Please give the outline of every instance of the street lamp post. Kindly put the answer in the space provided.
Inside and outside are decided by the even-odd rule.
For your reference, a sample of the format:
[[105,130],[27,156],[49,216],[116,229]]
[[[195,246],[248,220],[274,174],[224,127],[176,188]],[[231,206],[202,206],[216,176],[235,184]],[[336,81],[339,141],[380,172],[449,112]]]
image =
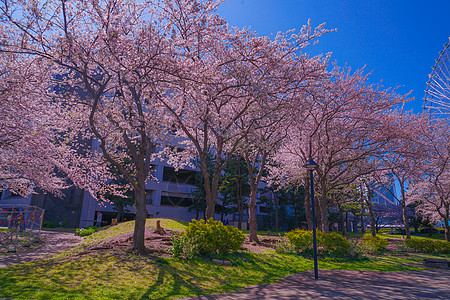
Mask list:
[[314,262],[314,275],[316,281],[318,278],[318,269],[317,248],[316,227],[315,209],[314,194],[313,172],[318,166],[316,162],[314,162],[312,158],[309,158],[303,167],[304,167],[310,171],[310,183],[311,193],[310,191],[311,202],[313,229],[313,240]]

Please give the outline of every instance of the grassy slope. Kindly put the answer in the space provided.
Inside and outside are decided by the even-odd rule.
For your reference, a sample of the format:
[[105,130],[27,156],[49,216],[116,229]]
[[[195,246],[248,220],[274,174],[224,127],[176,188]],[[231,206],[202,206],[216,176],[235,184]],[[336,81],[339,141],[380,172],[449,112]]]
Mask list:
[[[117,254],[105,252],[82,255],[74,259],[68,259],[77,252],[74,251],[50,260],[24,264],[0,269],[0,298],[29,299],[163,299],[226,292],[249,286],[275,282],[290,274],[312,269],[312,261],[296,255],[283,255],[270,252],[264,254],[242,253],[230,255],[231,266],[216,265],[204,258],[189,260],[143,256],[125,252]],[[319,260],[319,268],[328,269],[394,271],[417,269],[404,264],[420,261],[420,257],[403,258],[384,256],[383,257],[365,258],[354,260],[334,260],[330,258]],[[85,244],[93,244],[133,230],[134,222],[128,222],[99,232],[85,239]],[[162,227],[173,230],[183,230],[188,223],[161,219]],[[147,221],[146,226],[156,228],[155,219]]]
[[[116,226],[108,227],[103,230],[101,230],[92,235],[88,236],[84,238],[84,244],[88,245],[93,244],[98,242],[116,237],[123,234],[133,232],[134,228],[134,221],[127,222],[121,223]],[[162,228],[167,228],[174,231],[181,231],[187,228],[188,222],[184,222],[170,219],[160,219]],[[146,219],[146,228],[156,229],[156,219]]]

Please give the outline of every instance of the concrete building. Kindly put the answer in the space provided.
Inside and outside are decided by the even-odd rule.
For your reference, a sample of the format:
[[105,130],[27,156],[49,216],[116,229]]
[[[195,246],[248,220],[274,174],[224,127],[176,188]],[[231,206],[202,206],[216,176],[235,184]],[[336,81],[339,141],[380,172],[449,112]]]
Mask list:
[[[88,192],[75,187],[71,187],[63,191],[64,197],[60,198],[49,193],[42,192],[24,197],[13,194],[9,191],[4,191],[0,197],[0,204],[13,205],[13,204],[32,205],[45,209],[44,222],[48,222],[58,227],[63,226],[73,228],[93,226],[97,223],[97,216],[101,213],[102,225],[110,224],[112,219],[117,216],[117,210],[112,204],[96,201]],[[196,218],[196,212],[189,209],[193,202],[192,192],[197,188],[194,186],[198,170],[190,168],[176,170],[164,162],[155,162],[153,175],[157,180],[153,181],[149,180],[146,185],[148,217],[171,218],[186,221]],[[135,206],[127,206],[123,220],[134,220]],[[264,208],[257,205],[257,215],[265,215]],[[228,215],[224,217],[229,221],[237,220],[237,216]],[[248,212],[244,210],[243,222],[248,221]],[[216,213],[216,220],[220,219],[220,215]],[[221,205],[220,198],[217,205]],[[202,212],[199,218],[203,218]]]

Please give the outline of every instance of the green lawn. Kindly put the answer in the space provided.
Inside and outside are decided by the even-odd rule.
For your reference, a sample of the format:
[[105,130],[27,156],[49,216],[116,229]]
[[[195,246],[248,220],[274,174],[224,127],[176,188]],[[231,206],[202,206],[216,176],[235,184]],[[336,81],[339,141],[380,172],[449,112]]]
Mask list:
[[[405,234],[397,234],[399,233],[390,234],[390,231],[386,230],[380,230],[376,235],[381,238],[390,239],[401,239],[405,238]],[[415,234],[412,230],[411,235],[413,238],[424,239],[434,239],[443,240],[445,239],[445,235],[441,233],[437,234],[433,234],[431,237],[427,234],[419,234],[421,233]],[[346,236],[349,237],[358,238],[362,238],[364,234],[360,232],[356,233],[348,232],[346,232]],[[366,234],[370,234],[370,231],[366,231],[365,235]],[[341,235],[341,232],[337,232],[340,233]]]
[[[287,232],[285,231],[280,231],[276,232],[275,230],[258,230],[257,233],[259,235],[268,235],[272,236],[275,235],[275,236],[279,235],[283,235]],[[243,230],[241,231],[245,234],[249,234],[249,230]]]
[[[0,269],[0,298],[27,299],[164,299],[229,292],[248,286],[277,282],[290,274],[313,269],[312,260],[295,255],[282,255],[271,251],[263,254],[237,253],[228,257],[232,262],[231,266],[216,265],[206,258],[189,260],[143,256],[128,252],[99,252],[80,255],[81,252],[73,251],[50,260],[24,264]],[[422,261],[422,257],[415,255],[405,256],[383,255],[383,256],[365,257],[358,259],[344,259],[322,258],[319,262],[320,269],[396,271],[422,269],[411,265]],[[86,239],[86,243],[92,244],[132,230],[133,226],[132,221],[100,231]],[[170,220],[161,220],[162,225],[165,229],[178,230],[184,229],[187,223]],[[155,220],[148,220],[146,226],[155,228]]]

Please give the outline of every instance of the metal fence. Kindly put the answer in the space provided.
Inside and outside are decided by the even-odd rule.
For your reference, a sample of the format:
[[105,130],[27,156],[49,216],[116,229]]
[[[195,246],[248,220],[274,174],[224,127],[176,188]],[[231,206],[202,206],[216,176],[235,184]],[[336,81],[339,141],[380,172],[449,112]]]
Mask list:
[[0,252],[8,252],[15,251],[21,247],[28,246],[34,242],[38,241],[40,237],[40,233],[44,214],[44,209],[33,206],[19,205],[0,205]]

